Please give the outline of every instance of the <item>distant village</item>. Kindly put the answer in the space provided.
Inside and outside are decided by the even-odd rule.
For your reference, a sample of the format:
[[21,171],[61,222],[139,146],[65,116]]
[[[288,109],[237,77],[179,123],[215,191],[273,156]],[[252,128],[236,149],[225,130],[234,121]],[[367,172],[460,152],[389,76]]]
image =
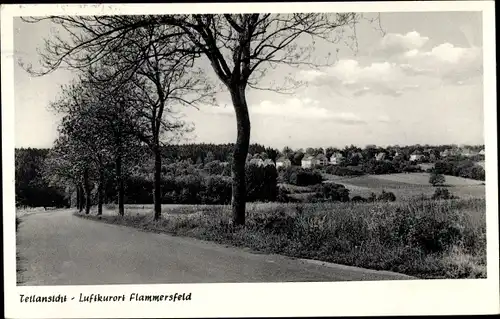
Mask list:
[[[384,151],[376,152],[372,158],[376,161],[408,161],[415,164],[430,162],[435,162],[436,160],[454,157],[463,157],[468,158],[477,157],[484,160],[485,151],[484,148],[478,149],[467,147],[450,147],[438,152],[435,148],[427,148],[421,151],[417,150],[413,151],[409,156],[405,155],[401,150],[395,149],[388,151]],[[300,161],[300,166],[305,169],[323,166],[334,165],[340,165],[345,164],[348,159],[351,163],[353,158],[357,158],[357,162],[369,161],[371,158],[365,158],[366,153],[360,150],[351,152],[347,151],[337,151],[328,157],[326,153],[320,153],[315,155],[306,153]],[[249,155],[249,163],[254,165],[263,166],[272,165],[278,167],[289,167],[293,165],[292,161],[287,157],[283,155],[277,158],[275,162],[271,159],[267,158],[263,159],[259,153],[254,155]]]

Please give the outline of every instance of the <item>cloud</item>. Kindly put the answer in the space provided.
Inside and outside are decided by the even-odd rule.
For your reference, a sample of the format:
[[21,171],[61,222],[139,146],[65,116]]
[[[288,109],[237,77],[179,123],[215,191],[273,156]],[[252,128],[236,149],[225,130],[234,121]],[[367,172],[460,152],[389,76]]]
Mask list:
[[411,51],[413,49],[420,49],[428,42],[429,38],[421,35],[417,31],[413,31],[405,34],[389,33],[382,38],[379,43],[375,48],[373,52],[376,55],[383,55],[388,57],[393,55],[400,54],[407,51]]
[[350,59],[340,60],[333,66],[325,69],[321,72],[315,71],[314,73],[304,72],[312,85],[325,85],[337,91],[347,91],[353,94],[353,96],[361,96],[369,94],[378,94],[392,96],[396,97],[401,95],[406,91],[415,89],[419,87],[418,77],[411,78],[407,76],[408,71],[395,62],[373,62],[365,66],[361,65],[358,61]]
[[[251,115],[276,117],[294,120],[322,120],[345,124],[363,124],[367,122],[351,112],[334,112],[331,110],[320,105],[320,101],[307,97],[303,98],[293,98],[287,99],[281,102],[276,102],[265,100],[248,108]],[[232,108],[212,107],[207,107],[209,112],[223,115],[232,113],[233,112]]]
[[459,85],[477,82],[482,74],[482,48],[476,47],[459,47],[449,43],[442,43],[426,49],[425,45],[429,39],[415,31],[405,34],[398,34],[392,33],[383,37],[376,47],[378,53],[391,51],[389,55],[384,61],[377,61],[365,56],[363,65],[358,59],[343,59],[336,62],[333,66],[319,70],[306,70],[299,73],[300,78],[315,86],[326,86],[341,94],[347,93],[355,97],[370,95],[381,95],[398,97],[410,91],[435,88],[443,85]]
[[423,51],[415,50],[406,52],[400,59],[403,63],[406,72],[410,75],[419,74],[431,77],[439,78],[445,82],[452,83],[463,82],[482,75],[482,67],[483,63],[482,54],[482,49],[478,47],[471,47],[467,48],[455,46],[449,43],[442,43],[427,51]]

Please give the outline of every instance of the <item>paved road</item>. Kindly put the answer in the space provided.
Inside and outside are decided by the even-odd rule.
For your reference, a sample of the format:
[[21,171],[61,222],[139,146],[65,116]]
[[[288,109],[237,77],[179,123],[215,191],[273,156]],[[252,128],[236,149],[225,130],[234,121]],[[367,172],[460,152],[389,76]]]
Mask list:
[[244,282],[323,281],[372,280],[395,279],[411,279],[403,275],[331,264],[326,264],[274,255],[257,254],[241,249],[228,247],[198,240],[144,232],[131,228],[83,219],[73,216],[71,210],[54,210],[24,216],[18,235],[18,248],[25,270],[23,274],[23,285],[68,285],[188,283]]

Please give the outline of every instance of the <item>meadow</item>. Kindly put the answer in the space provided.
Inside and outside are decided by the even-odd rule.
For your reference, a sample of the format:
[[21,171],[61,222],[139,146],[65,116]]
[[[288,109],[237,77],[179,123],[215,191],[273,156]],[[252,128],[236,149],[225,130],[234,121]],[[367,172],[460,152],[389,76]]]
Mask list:
[[[350,190],[350,196],[357,196],[368,197],[372,192],[379,193],[383,190],[391,192],[395,194],[397,200],[408,200],[422,195],[427,196],[432,196],[436,188],[429,184],[429,173],[396,173],[398,174],[367,175],[352,177],[347,177],[324,174],[326,180],[343,185]],[[446,181],[444,186],[454,195],[460,198],[485,198],[485,187],[484,182],[466,178],[446,175],[445,177]]]
[[373,269],[394,271],[422,278],[486,278],[486,246],[485,199],[459,199],[455,200],[413,200],[393,202],[358,203],[309,203],[291,204],[269,203],[250,203],[247,207],[247,224],[242,227],[231,224],[230,206],[198,205],[162,205],[162,219],[154,222],[151,205],[127,205],[124,218],[117,216],[113,206],[107,206],[102,216],[96,216],[94,211],[89,215],[78,213],[81,217],[101,220],[105,222],[126,225],[149,231],[169,233],[174,235],[190,237],[243,247],[265,253],[276,253],[292,257],[312,259]]

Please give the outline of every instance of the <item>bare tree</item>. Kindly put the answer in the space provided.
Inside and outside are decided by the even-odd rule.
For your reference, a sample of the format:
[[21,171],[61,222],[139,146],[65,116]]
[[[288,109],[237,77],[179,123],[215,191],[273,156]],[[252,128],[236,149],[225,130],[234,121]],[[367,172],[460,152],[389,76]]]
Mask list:
[[300,13],[296,14],[226,14],[134,16],[52,17],[32,19],[32,22],[48,19],[61,26],[70,33],[70,40],[56,37],[46,42],[45,51],[42,55],[42,63],[45,68],[41,73],[50,72],[63,64],[71,68],[78,68],[94,63],[120,47],[127,46],[129,34],[136,30],[149,26],[166,28],[162,34],[154,38],[152,42],[174,41],[178,44],[177,51],[197,56],[201,54],[208,58],[215,73],[230,93],[237,120],[237,137],[233,154],[232,177],[232,201],[233,223],[244,224],[246,196],[245,181],[245,162],[248,151],[251,129],[246,96],[246,88],[274,89],[259,87],[259,82],[269,68],[277,64],[317,66],[321,63],[312,59],[315,41],[326,41],[334,44],[346,39],[341,31],[348,26],[355,27],[360,15],[353,13]]

